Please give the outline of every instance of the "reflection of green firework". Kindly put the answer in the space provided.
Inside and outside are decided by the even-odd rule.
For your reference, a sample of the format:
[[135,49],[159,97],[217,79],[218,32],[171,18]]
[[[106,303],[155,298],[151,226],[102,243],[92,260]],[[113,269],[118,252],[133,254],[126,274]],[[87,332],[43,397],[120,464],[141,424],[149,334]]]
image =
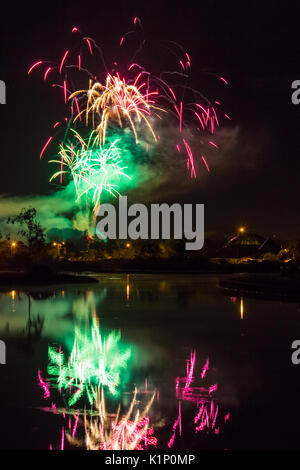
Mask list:
[[119,195],[118,188],[122,177],[131,178],[123,171],[127,168],[122,165],[119,147],[116,146],[120,139],[116,139],[109,144],[101,146],[98,143],[93,130],[86,141],[72,128],[76,141],[76,145],[72,142],[66,145],[61,144],[59,154],[62,160],[52,160],[51,162],[60,163],[60,170],[53,174],[50,181],[58,177],[62,178],[63,174],[70,174],[74,182],[78,202],[84,196],[96,207],[99,205],[102,192],[105,191],[114,196]]
[[48,352],[49,356],[48,373],[57,377],[57,387],[65,393],[69,395],[68,400],[68,405],[71,406],[78,401],[85,392],[91,405],[95,402],[100,385],[107,387],[112,395],[118,395],[118,387],[122,370],[126,368],[128,360],[131,355],[131,351],[130,347],[124,347],[120,340],[121,336],[120,332],[113,331],[104,338],[101,334],[95,318],[89,336],[81,333],[80,329],[75,327],[75,337],[72,351],[67,361],[63,353],[55,347],[49,346]]

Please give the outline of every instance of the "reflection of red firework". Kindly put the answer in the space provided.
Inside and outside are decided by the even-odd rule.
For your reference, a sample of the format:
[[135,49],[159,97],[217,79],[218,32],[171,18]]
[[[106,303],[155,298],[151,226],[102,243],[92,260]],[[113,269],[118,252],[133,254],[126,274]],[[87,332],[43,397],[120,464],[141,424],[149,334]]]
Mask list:
[[[194,386],[196,379],[194,374],[196,359],[196,352],[192,350],[190,357],[187,361],[187,369],[185,377],[177,377],[175,383],[176,398],[179,400],[179,405],[178,416],[173,424],[172,435],[168,443],[169,448],[173,446],[177,428],[179,428],[179,435],[180,437],[182,432],[181,421],[181,401],[189,401],[195,403],[197,407],[197,411],[194,419],[195,429],[195,433],[206,430],[208,432],[212,431],[216,434],[219,434],[219,429],[216,425],[217,418],[219,414],[219,405],[214,402],[213,394],[217,391],[217,383],[213,384],[208,387],[202,386]],[[199,377],[200,380],[204,380],[207,372],[209,369],[209,359],[207,358]],[[224,418],[224,422],[229,420],[230,415],[228,412]]]
[[[193,384],[195,380],[194,373],[195,364],[196,358],[196,352],[191,352],[190,360],[187,360],[187,373],[186,377],[179,378],[178,376],[176,379],[176,395],[177,399],[181,400],[185,400],[195,402],[197,405],[210,402],[212,393],[217,390],[217,384],[212,384],[209,388],[201,386],[194,386]],[[209,358],[204,365],[200,376],[201,380],[203,380],[209,367]]]
[[156,446],[158,441],[154,435],[154,430],[149,427],[149,417],[145,417],[141,419],[133,421],[123,419],[117,423],[113,422],[111,426],[112,431],[110,439],[100,445],[100,450],[124,450],[126,449],[143,450],[149,445]]

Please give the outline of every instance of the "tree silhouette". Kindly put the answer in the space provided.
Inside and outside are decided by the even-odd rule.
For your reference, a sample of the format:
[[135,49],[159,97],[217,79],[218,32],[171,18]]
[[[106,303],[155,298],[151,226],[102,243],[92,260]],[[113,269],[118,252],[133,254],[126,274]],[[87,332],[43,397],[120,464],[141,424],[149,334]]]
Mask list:
[[[41,225],[37,218],[37,212],[35,208],[29,208],[27,209],[23,208],[18,215],[12,217],[8,217],[7,224],[13,224],[18,223],[22,228],[18,231],[18,235],[19,235],[25,238],[30,248],[38,246],[43,246],[45,243],[45,229]],[[26,229],[22,227],[25,225]]]

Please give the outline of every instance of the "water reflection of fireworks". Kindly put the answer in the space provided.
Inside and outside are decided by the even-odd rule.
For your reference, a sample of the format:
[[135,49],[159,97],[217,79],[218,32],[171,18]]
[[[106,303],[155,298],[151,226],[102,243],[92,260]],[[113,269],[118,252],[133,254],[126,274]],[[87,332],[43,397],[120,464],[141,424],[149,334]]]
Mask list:
[[126,413],[121,413],[120,404],[116,413],[107,413],[103,388],[98,393],[94,409],[86,410],[82,410],[57,408],[53,404],[51,408],[41,408],[46,411],[62,415],[66,424],[62,427],[60,448],[64,451],[65,445],[65,437],[71,445],[89,450],[144,450],[151,446],[157,446],[157,440],[154,434],[154,430],[149,426],[150,419],[148,415],[156,395],[156,391],[153,392],[150,398],[141,412],[137,398],[137,390],[135,389],[131,403]]
[[[51,407],[44,407],[43,410],[62,416],[64,420],[62,424],[59,448],[64,451],[66,441],[69,445],[90,450],[145,450],[152,446],[157,446],[157,438],[154,434],[154,428],[158,433],[158,428],[165,427],[166,422],[157,410],[151,410],[151,426],[150,422],[150,410],[155,399],[159,403],[159,392],[148,387],[148,381],[146,377],[144,387],[134,389],[134,391],[122,393],[124,400],[111,408],[111,400],[108,405],[109,412],[107,411],[106,402],[111,397],[111,390],[103,383],[95,386],[94,400],[90,401],[90,408],[73,408],[75,401],[66,400],[67,406],[63,408],[57,408],[53,402],[52,393],[51,380],[43,378],[39,369],[38,379],[44,398],[52,401]],[[217,435],[220,431],[221,424],[229,420],[230,414],[223,415],[218,400],[218,384],[212,379],[213,373],[208,357],[203,366],[196,373],[196,352],[192,351],[186,365],[186,374],[182,377],[178,376],[175,380],[175,395],[178,405],[178,413],[173,425],[170,438],[168,433],[167,447],[171,448],[186,428],[186,424],[194,434],[201,432],[207,434]],[[182,419],[186,411],[185,402],[189,402],[193,408],[192,420]],[[65,398],[60,392],[60,398]],[[190,406],[188,414],[192,410]],[[128,395],[132,395],[128,400]]]
[[148,413],[155,397],[155,391],[142,412],[138,408],[135,412],[136,398],[137,391],[135,389],[134,395],[129,408],[126,414],[122,416],[120,414],[120,406],[116,414],[112,415],[108,415],[106,411],[103,391],[101,398],[98,398],[96,407],[99,413],[97,417],[88,419],[84,416],[85,440],[85,445],[87,449],[96,450],[96,449],[105,450],[142,450],[148,447],[157,445],[157,439],[155,438],[153,429],[149,427],[149,418]]
[[49,358],[48,371],[50,378],[46,381],[42,379],[39,371],[39,384],[44,390],[45,398],[49,393],[49,382],[63,394],[69,406],[73,405],[86,395],[91,405],[95,402],[97,395],[97,389],[101,386],[107,387],[112,395],[116,395],[119,393],[118,386],[120,382],[120,377],[122,373],[126,368],[129,359],[131,355],[131,351],[130,347],[124,346],[121,341],[121,336],[120,332],[113,331],[106,335],[101,332],[97,319],[93,317],[92,327],[83,333],[79,327],[75,327],[74,341],[71,353],[66,357],[61,347],[49,346],[48,351]]
[[[173,425],[172,431],[172,435],[168,443],[169,448],[173,446],[175,440],[177,429],[180,437],[182,434],[182,401],[187,401],[195,403],[197,408],[196,414],[194,417],[194,429],[195,433],[201,431],[214,432],[215,434],[219,434],[220,428],[217,424],[217,419],[220,415],[219,406],[215,401],[215,392],[217,391],[218,387],[217,383],[208,386],[200,385],[195,386],[196,378],[195,374],[196,352],[192,350],[190,357],[187,361],[186,377],[177,377],[175,383],[176,398],[178,399],[178,415]],[[202,369],[198,381],[203,382],[209,369],[209,360],[208,357]],[[224,422],[228,421],[231,414],[227,413],[224,418]]]

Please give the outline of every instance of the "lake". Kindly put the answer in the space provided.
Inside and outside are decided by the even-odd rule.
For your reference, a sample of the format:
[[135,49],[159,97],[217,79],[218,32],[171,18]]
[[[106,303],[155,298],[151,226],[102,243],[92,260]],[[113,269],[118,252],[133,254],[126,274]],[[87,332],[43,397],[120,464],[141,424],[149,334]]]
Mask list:
[[291,343],[300,337],[300,310],[298,304],[227,296],[218,287],[218,277],[213,275],[141,274],[97,274],[98,284],[58,286],[0,293],[0,338],[6,343],[6,365],[0,365],[1,387],[0,391],[1,415],[0,449],[55,449],[96,448],[105,449],[125,447],[143,449],[298,449],[300,440],[299,419],[300,366],[291,363]]

